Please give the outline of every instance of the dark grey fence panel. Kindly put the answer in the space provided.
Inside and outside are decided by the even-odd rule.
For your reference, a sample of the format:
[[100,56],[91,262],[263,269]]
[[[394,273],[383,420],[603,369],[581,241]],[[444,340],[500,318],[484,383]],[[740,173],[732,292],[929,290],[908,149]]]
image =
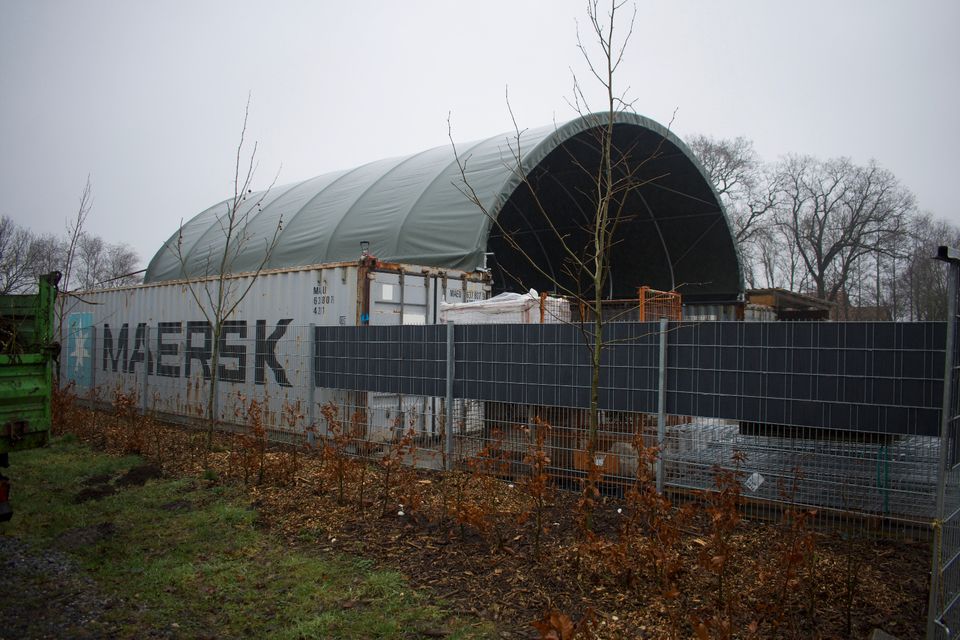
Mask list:
[[[576,326],[556,324],[538,325],[468,325],[456,327],[456,349],[455,396],[475,399],[538,405],[586,408],[590,406],[591,352],[587,345],[593,338]],[[600,405],[603,409],[656,412],[659,327],[657,323],[618,323],[605,326],[600,381]]]
[[887,433],[938,435],[942,387],[944,323],[772,323],[712,322],[695,324],[671,325],[668,353],[667,408],[670,413],[728,418],[761,424],[789,425]]
[[604,328],[604,341],[607,346],[603,352],[600,382],[600,406],[605,409],[656,413],[658,409],[658,386],[660,329],[659,322],[641,323],[611,323]]
[[446,327],[437,325],[421,326],[401,326],[329,327],[316,327],[314,345],[314,383],[317,387],[434,396],[443,395],[445,382]]
[[[943,387],[944,323],[785,323],[705,322],[668,325],[667,413],[731,419],[762,426],[769,424],[885,433],[937,435]],[[574,325],[547,324],[543,325],[456,325],[454,396],[461,398],[536,405],[587,408],[590,403],[590,335]],[[322,387],[437,396],[444,395],[447,327],[446,326],[316,327],[315,383]],[[600,392],[601,409],[656,413],[659,329],[657,323],[613,323],[605,326]]]

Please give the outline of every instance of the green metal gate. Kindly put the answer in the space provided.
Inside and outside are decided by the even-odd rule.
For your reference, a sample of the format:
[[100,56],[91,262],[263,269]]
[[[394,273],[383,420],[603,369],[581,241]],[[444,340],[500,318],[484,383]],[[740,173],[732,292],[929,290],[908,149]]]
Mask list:
[[51,403],[53,363],[57,348],[53,340],[54,307],[60,273],[53,273],[41,276],[37,295],[0,295],[0,455],[13,451],[41,446],[46,443],[51,421]]

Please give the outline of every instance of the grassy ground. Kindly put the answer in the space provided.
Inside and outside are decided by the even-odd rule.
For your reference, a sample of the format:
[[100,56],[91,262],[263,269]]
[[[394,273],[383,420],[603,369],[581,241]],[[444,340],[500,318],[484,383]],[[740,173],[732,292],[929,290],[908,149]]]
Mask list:
[[137,456],[119,457],[96,453],[67,436],[54,441],[50,448],[13,454],[7,475],[13,480],[14,521],[0,525],[0,535],[16,536],[37,550],[54,549],[68,554],[118,604],[100,615],[122,637],[139,637],[162,629],[165,636],[191,638],[217,637],[295,638],[483,638],[492,630],[452,618],[409,588],[399,573],[377,570],[361,559],[312,553],[307,545],[294,549],[256,527],[257,514],[237,488],[194,479],[151,478],[145,484],[125,486],[124,475],[144,465]]

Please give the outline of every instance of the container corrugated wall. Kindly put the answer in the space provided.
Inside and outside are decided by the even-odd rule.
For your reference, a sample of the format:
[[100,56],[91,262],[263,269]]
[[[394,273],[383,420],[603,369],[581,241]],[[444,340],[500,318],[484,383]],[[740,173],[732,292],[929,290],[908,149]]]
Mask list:
[[[344,401],[343,392],[314,388],[311,372],[312,334],[309,326],[423,324],[436,322],[439,302],[486,298],[490,289],[485,275],[363,261],[350,263],[229,278],[224,281],[228,301],[239,301],[224,326],[218,367],[218,415],[222,421],[244,423],[244,411],[253,398],[262,404],[265,422],[276,430],[298,431],[319,419],[319,407],[329,400]],[[61,378],[73,382],[78,394],[109,403],[118,392],[135,395],[143,407],[170,417],[194,419],[204,416],[212,371],[212,329],[200,306],[210,309],[217,294],[218,280],[165,283],[87,292],[69,297],[66,307],[61,342],[72,346]],[[371,407],[423,405],[427,399],[370,398]],[[349,404],[368,400],[348,397]]]

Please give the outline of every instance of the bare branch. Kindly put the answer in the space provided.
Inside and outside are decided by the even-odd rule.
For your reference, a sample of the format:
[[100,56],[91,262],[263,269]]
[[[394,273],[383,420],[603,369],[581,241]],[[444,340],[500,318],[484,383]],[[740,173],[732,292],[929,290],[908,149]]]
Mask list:
[[266,190],[253,192],[253,182],[258,165],[257,160],[258,143],[254,142],[248,158],[244,157],[251,97],[248,93],[239,140],[234,157],[233,197],[225,203],[225,211],[215,214],[215,222],[223,237],[223,245],[216,257],[216,270],[212,269],[212,247],[207,249],[203,273],[197,277],[190,265],[198,262],[194,249],[185,254],[182,222],[173,249],[181,266],[181,270],[186,279],[184,284],[196,305],[209,325],[212,333],[209,391],[206,413],[208,423],[207,438],[208,450],[212,443],[212,435],[219,418],[215,414],[216,398],[218,393],[220,342],[225,324],[248,294],[262,272],[268,265],[283,229],[282,215],[277,221],[270,236],[263,238],[264,247],[261,259],[254,269],[241,275],[235,274],[234,264],[247,244],[257,240],[249,229],[253,218],[262,211],[262,207],[279,178],[279,168]]
[[[617,13],[625,4],[625,0],[611,0],[606,20],[601,17],[599,0],[588,0],[587,7],[589,32],[601,52],[597,59],[592,56],[577,24],[577,46],[583,56],[589,72],[605,90],[606,106],[602,113],[587,112],[588,100],[576,74],[572,74],[574,87],[568,103],[588,124],[587,131],[595,136],[598,161],[595,165],[581,159],[570,148],[564,148],[571,166],[589,180],[589,186],[577,187],[571,205],[583,215],[580,219],[555,209],[555,202],[548,203],[541,197],[540,176],[524,167],[523,132],[519,126],[507,92],[506,101],[515,132],[507,145],[509,159],[503,162],[519,184],[514,193],[520,193],[531,205],[530,218],[536,217],[536,224],[525,221],[530,230],[514,234],[488,209],[470,183],[467,167],[469,159],[461,156],[454,142],[448,116],[448,134],[458,167],[460,182],[454,184],[490,221],[510,250],[528,264],[531,272],[576,303],[581,310],[590,309],[590,318],[582,310],[578,315],[578,327],[591,360],[590,424],[587,448],[591,453],[597,443],[599,420],[599,373],[604,345],[603,289],[610,280],[610,268],[613,249],[622,243],[618,234],[622,224],[636,219],[637,213],[628,209],[628,195],[657,177],[640,177],[649,159],[640,161],[635,148],[619,149],[613,139],[618,112],[631,104],[626,91],[618,92],[614,86],[614,76],[624,58],[636,15],[635,7],[624,37],[618,40]],[[560,257],[560,265],[553,266],[541,238],[547,238]],[[543,250],[547,265],[534,258],[532,251]],[[658,145],[651,156],[659,157],[661,149]],[[580,230],[577,234],[571,233],[571,226]]]

